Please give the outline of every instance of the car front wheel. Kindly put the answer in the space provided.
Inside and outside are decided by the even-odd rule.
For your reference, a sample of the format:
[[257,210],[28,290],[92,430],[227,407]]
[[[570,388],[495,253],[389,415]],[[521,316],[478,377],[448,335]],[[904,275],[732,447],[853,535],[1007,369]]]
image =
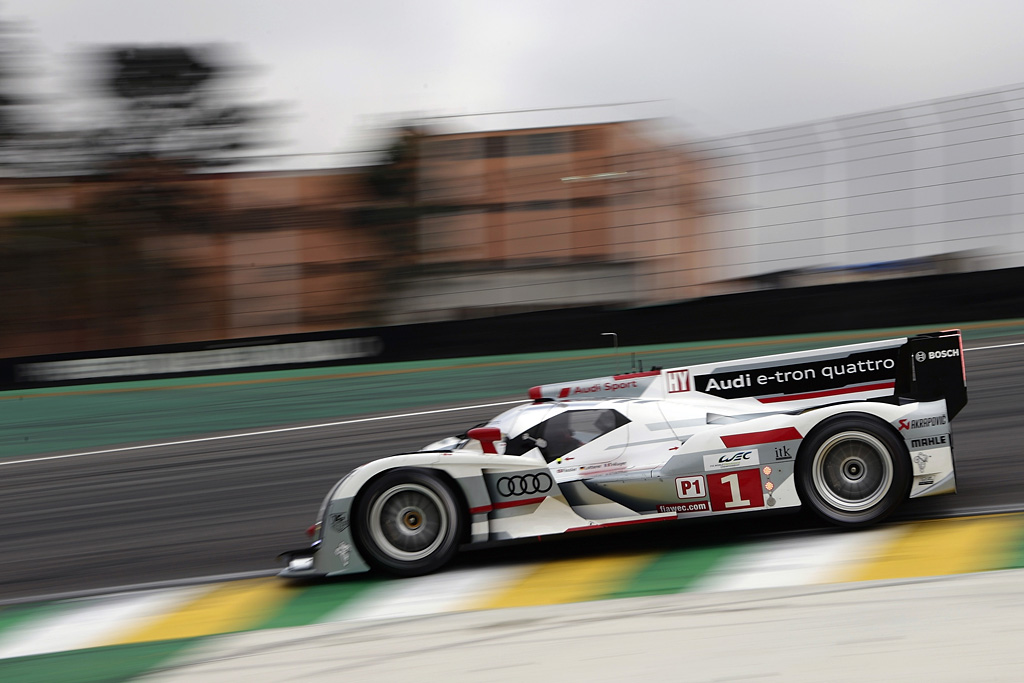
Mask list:
[[427,471],[407,469],[391,471],[371,482],[360,496],[357,506],[356,540],[370,564],[389,573],[400,576],[416,576],[434,571],[450,561],[457,551],[462,534],[464,518],[459,502],[449,485],[436,475]]

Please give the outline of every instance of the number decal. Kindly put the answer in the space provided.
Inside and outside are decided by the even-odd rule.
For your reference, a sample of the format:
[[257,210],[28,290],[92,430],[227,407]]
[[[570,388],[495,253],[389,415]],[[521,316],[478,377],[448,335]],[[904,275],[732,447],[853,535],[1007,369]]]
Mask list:
[[722,478],[722,482],[729,484],[731,499],[724,503],[726,508],[749,507],[751,502],[742,498],[739,485],[739,476],[736,472]]
[[757,469],[745,469],[723,474],[708,474],[707,479],[708,490],[710,497],[713,511],[726,511],[762,507],[764,503],[764,498],[761,489],[761,472]]

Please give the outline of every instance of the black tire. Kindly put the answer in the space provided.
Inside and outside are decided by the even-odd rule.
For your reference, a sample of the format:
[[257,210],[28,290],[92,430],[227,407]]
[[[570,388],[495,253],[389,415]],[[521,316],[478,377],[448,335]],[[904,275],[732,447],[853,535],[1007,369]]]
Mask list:
[[796,463],[796,477],[799,495],[804,506],[826,521],[839,526],[856,527],[877,523],[889,515],[908,497],[912,476],[910,460],[903,443],[889,426],[869,416],[847,415],[826,422],[813,431],[800,447]]
[[427,470],[399,469],[387,473],[369,483],[359,497],[356,507],[356,542],[368,562],[376,568],[397,576],[417,576],[435,571],[451,560],[458,550],[466,519],[459,500],[445,480]]

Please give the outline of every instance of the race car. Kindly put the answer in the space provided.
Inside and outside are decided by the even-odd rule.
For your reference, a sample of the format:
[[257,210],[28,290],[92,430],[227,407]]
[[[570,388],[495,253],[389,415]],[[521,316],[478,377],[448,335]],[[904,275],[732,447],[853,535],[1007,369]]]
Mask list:
[[907,499],[956,492],[950,423],[968,401],[960,330],[953,330],[830,348],[647,371],[532,387],[525,402],[481,425],[413,452],[372,461],[348,473],[327,493],[311,531],[311,546],[283,553],[285,577],[331,576],[377,569],[398,576],[420,575],[440,569],[464,546],[506,539],[529,538],[599,528],[804,506],[831,523],[852,528],[878,523]]

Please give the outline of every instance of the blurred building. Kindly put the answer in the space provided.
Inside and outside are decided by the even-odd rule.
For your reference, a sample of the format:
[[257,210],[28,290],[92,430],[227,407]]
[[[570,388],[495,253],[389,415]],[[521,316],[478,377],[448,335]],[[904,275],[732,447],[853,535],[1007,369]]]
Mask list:
[[177,176],[144,164],[107,178],[16,179],[0,183],[0,253],[7,261],[3,285],[18,295],[9,297],[0,338],[0,354],[11,356],[272,335],[577,306],[642,304],[686,298],[702,292],[693,263],[701,254],[698,201],[685,190],[696,170],[683,155],[644,136],[639,124],[628,122],[554,128],[450,135],[413,134],[408,156],[383,167],[288,173],[231,173]]
[[373,288],[372,266],[385,258],[373,236],[349,221],[365,195],[358,171],[291,173],[229,173],[182,177],[149,177],[136,171],[127,177],[27,179],[0,182],[0,256],[3,260],[2,281],[7,295],[0,307],[4,324],[0,334],[0,355],[15,356],[281,334],[364,324],[365,299]]
[[389,321],[434,320],[576,306],[607,305],[629,306],[685,299],[702,293],[695,267],[702,251],[699,198],[688,190],[699,171],[680,151],[656,144],[637,122],[428,136],[421,139],[415,190],[418,218],[413,266],[388,317]]

